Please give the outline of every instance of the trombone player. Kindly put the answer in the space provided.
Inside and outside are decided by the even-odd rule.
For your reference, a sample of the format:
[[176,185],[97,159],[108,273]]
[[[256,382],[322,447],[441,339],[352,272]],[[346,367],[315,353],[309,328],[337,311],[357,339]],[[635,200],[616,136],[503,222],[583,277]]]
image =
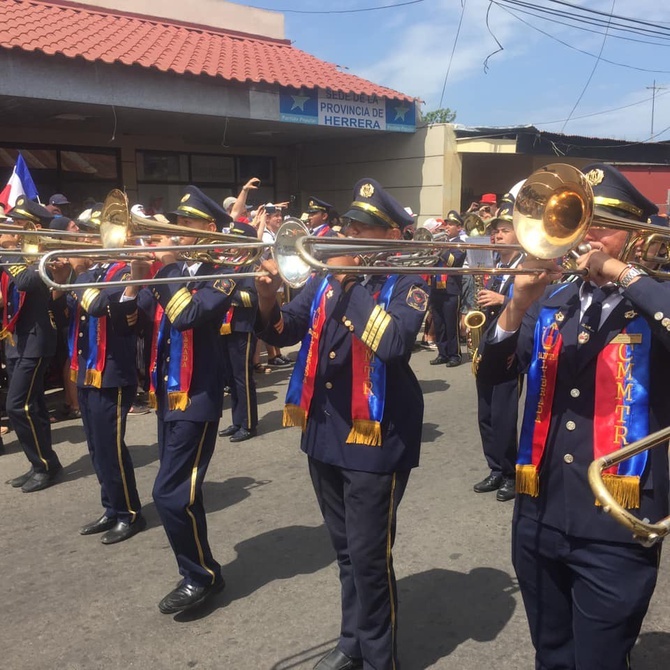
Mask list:
[[[583,669],[622,670],[630,668],[630,656],[656,583],[660,547],[642,547],[597,505],[587,481],[587,468],[595,456],[611,452],[668,424],[670,417],[670,397],[667,390],[667,371],[670,367],[670,284],[648,277],[644,270],[618,258],[629,233],[615,227],[590,229],[585,239],[592,249],[578,258],[578,267],[587,271],[585,280],[549,286],[560,269],[547,261],[528,261],[523,265],[546,270],[541,276],[518,275],[511,299],[484,339],[479,376],[493,384],[527,371],[528,389],[517,462],[517,492],[512,533],[512,555],[536,652],[536,667],[545,670]],[[668,450],[656,449],[607,473],[607,486],[618,501],[641,517],[657,518],[668,513]],[[612,166],[595,164],[583,169],[594,193],[594,204],[605,212],[643,223],[658,209]],[[527,181],[516,199],[537,205]]]

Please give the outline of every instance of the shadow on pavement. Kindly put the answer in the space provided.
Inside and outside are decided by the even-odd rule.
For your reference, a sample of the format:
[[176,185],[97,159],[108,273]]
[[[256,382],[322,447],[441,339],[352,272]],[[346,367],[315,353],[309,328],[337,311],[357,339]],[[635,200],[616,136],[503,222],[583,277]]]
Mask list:
[[438,424],[424,422],[422,429],[422,436],[421,443],[427,443],[434,442],[444,434],[444,432],[438,429]]
[[656,631],[641,634],[635,646],[631,655],[631,666],[637,670],[659,670],[659,668],[664,667],[670,657],[670,633],[666,632]]
[[204,618],[219,608],[239,599],[245,598],[264,586],[278,579],[289,579],[301,574],[311,574],[324,568],[336,560],[324,525],[318,527],[292,526],[272,530],[240,542],[235,547],[238,556],[229,564],[222,566],[222,573],[228,586],[220,596],[209,601],[203,607],[190,611],[174,616],[174,621],[185,622]]
[[[203,485],[203,495],[205,508],[208,515],[233,506],[249,497],[252,489],[268,484],[270,480],[256,480],[250,477],[234,477],[223,481],[205,481]],[[142,506],[142,512],[147,522],[147,528],[160,527],[161,522],[153,500],[152,500]]]
[[398,581],[399,609],[398,647],[403,670],[425,670],[450,654],[461,644],[470,639],[480,642],[491,641],[499,635],[513,615],[516,604],[513,596],[519,590],[509,573],[494,568],[482,567],[465,573],[441,569],[434,569],[406,577]]
[[437,392],[442,392],[447,390],[451,387],[449,383],[442,379],[433,379],[429,380],[420,380],[420,385],[422,390],[424,394],[427,394]]

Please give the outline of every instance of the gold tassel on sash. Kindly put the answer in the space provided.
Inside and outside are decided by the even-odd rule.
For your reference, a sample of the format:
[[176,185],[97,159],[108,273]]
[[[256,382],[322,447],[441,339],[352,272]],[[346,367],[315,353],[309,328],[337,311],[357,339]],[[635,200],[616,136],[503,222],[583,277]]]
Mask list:
[[14,339],[12,334],[9,330],[5,329],[1,329],[3,330],[0,330],[0,341],[7,339],[12,347],[16,345],[15,344]]
[[70,368],[70,374],[69,372],[70,380],[74,383],[78,382],[77,381],[78,375],[78,371],[72,368]]
[[148,398],[148,404],[150,408],[156,410],[158,406],[157,401],[157,397],[155,391],[149,391]]
[[225,323],[221,325],[220,330],[220,334],[223,335],[228,335],[232,332],[230,323]]
[[299,427],[304,431],[306,427],[307,416],[303,408],[297,405],[292,404],[288,404],[284,406],[283,417],[283,427]]
[[86,370],[85,377],[85,386],[91,386],[97,388],[101,388],[102,382],[102,373],[101,371],[90,369],[92,370]]
[[516,489],[517,493],[525,494],[534,497],[539,497],[539,474],[535,465],[531,464],[526,464],[522,465],[516,464]]
[[170,411],[177,410],[185,411],[189,404],[189,400],[188,393],[180,391],[176,392],[168,392],[168,406]]
[[381,446],[382,440],[381,424],[377,421],[360,419],[355,419],[351,430],[346,440],[346,444],[362,444],[368,446]]
[[[610,474],[603,474],[603,482],[618,504],[627,509],[638,509],[640,506],[640,478],[636,476],[626,476]],[[596,505],[600,507],[600,502],[596,500]]]

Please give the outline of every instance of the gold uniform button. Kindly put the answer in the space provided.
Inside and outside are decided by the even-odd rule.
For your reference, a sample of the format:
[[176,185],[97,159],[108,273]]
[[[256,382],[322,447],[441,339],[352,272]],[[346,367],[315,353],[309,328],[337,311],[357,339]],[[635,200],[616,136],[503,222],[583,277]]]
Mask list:
[[81,332],[80,332],[78,336],[81,338],[82,338],[84,334]]
[[664,314],[661,312],[656,312],[654,315],[654,319],[658,321],[660,321],[664,318]]
[[670,326],[670,318],[666,317],[667,318],[663,318],[661,322],[661,325],[667,328]]
[[346,326],[347,318],[346,316],[345,316],[342,317],[342,321]]
[[170,357],[168,357],[170,356],[166,357],[166,362],[170,362]]
[[171,343],[171,339],[169,337],[166,341],[166,344],[170,345],[169,344]]
[[336,358],[336,352],[332,351],[330,352],[329,353],[329,357],[331,360]]
[[78,350],[78,354],[81,355],[83,354],[83,351],[82,350]]
[[165,383],[166,382],[168,381],[168,377],[166,374],[163,379],[164,379]]
[[346,319],[345,321],[344,319],[344,324],[347,328],[351,328],[352,324],[350,320]]
[[569,453],[564,455],[564,462],[568,464],[571,464],[574,460],[573,454],[569,454]]
[[349,328],[350,331],[353,332],[354,332],[355,329],[353,325],[350,325]]
[[80,319],[81,321],[85,321],[86,319],[86,317],[85,316],[81,316]]
[[329,390],[333,388],[333,384],[330,382],[326,382],[325,387]]
[[570,393],[571,397],[576,398],[578,398],[580,395],[580,390],[576,388],[574,388],[570,390]]
[[566,429],[569,431],[574,431],[576,427],[576,425],[574,421],[567,421],[565,425]]

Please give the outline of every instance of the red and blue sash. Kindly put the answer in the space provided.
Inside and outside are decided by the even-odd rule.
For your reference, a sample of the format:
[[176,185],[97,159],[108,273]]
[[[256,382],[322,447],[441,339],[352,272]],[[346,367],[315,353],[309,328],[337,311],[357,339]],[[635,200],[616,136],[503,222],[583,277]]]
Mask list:
[[154,319],[154,326],[151,351],[149,403],[153,409],[157,409],[158,367],[158,355],[167,337],[168,354],[165,358],[167,365],[167,376],[166,385],[168,405],[169,410],[185,410],[189,403],[189,394],[193,371],[193,333],[192,329],[180,331],[172,327],[161,304],[157,304]]
[[[649,423],[648,419],[649,357],[651,336],[649,327],[641,316],[631,322],[599,352],[596,363],[596,388],[593,424],[593,440],[594,458],[611,453],[648,434]],[[539,471],[542,463],[551,421],[559,358],[563,343],[556,316],[560,309],[546,307],[541,310],[535,329],[533,356],[528,375],[528,386],[516,470],[516,486],[519,493],[537,497],[539,493]],[[640,478],[648,461],[646,452],[606,471],[604,478],[607,487],[618,502],[627,508],[638,508],[640,499]]]
[[[358,337],[352,337],[352,376],[351,405],[352,427],[345,443],[362,444],[368,446],[381,446],[382,440],[381,422],[384,414],[386,383],[386,366]],[[327,276],[321,281],[312,303],[310,318],[311,325],[301,347],[288,388],[283,419],[283,426],[299,426],[304,432],[310,412],[319,360],[319,344],[326,318],[327,291],[330,287]],[[393,290],[398,279],[398,275],[391,275],[375,298],[380,306],[387,310]]]
[[234,307],[230,307],[227,311],[223,318],[220,330],[220,335],[227,335],[231,334],[232,330],[232,321],[234,314]]
[[[11,278],[8,272],[2,272],[0,275],[0,289],[4,306],[2,320],[2,328],[0,331],[0,340],[8,339],[13,346],[13,335],[25,298],[26,293],[17,289],[14,283],[11,284],[11,293],[12,297],[11,302],[9,299],[10,286]],[[15,305],[15,312],[10,318],[7,307],[10,302]]]
[[[107,316],[97,317],[89,315],[88,334],[88,347],[84,385],[96,388],[101,388],[106,359],[107,335]],[[70,377],[73,382],[77,382],[79,367],[77,348],[78,344],[81,309],[80,300],[77,300],[77,309],[75,318],[70,327],[69,332],[70,364]],[[127,263],[119,262],[109,267],[101,280],[102,283],[112,280],[120,269],[124,268]]]

